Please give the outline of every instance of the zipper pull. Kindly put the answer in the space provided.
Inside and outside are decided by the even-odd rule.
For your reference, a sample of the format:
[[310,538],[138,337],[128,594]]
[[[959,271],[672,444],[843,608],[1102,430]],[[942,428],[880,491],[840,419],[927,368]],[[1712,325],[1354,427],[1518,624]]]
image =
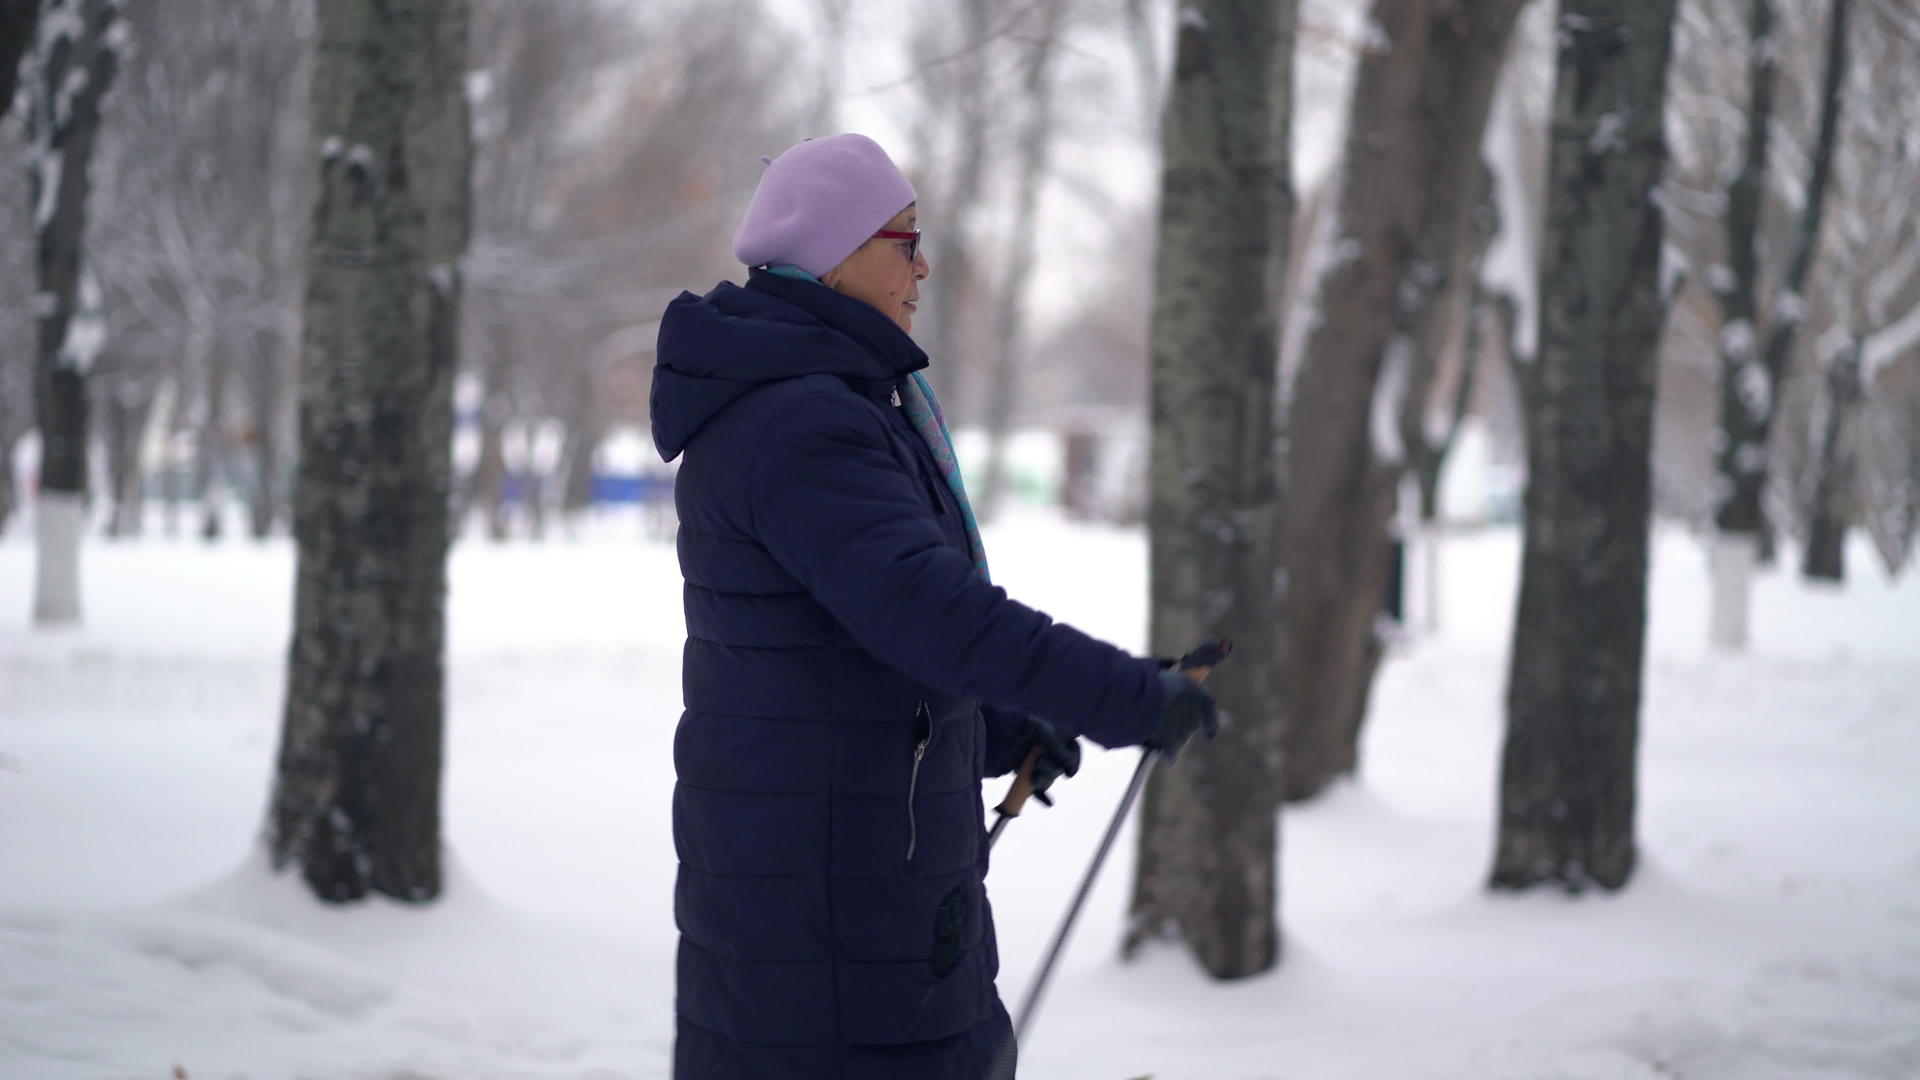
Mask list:
[[931,715],[924,701],[917,702],[915,713],[916,724],[923,715],[928,721],[927,733],[915,744],[907,801],[907,812],[909,827],[909,841],[905,857],[910,862],[914,859],[918,835],[916,801],[918,778],[925,754],[930,744],[932,733]]
[[891,389],[891,405],[897,408],[902,407],[902,399],[897,384]]

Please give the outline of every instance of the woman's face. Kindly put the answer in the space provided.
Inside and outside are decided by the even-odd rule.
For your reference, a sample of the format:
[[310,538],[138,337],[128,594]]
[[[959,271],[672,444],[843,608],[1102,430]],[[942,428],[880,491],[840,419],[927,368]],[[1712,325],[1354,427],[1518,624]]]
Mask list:
[[[847,295],[866,302],[892,319],[905,331],[910,333],[919,295],[918,283],[930,275],[930,267],[923,253],[917,252],[909,258],[912,241],[874,237],[868,240],[822,278],[823,283]],[[910,232],[917,228],[917,208],[911,204],[883,226],[882,231]]]

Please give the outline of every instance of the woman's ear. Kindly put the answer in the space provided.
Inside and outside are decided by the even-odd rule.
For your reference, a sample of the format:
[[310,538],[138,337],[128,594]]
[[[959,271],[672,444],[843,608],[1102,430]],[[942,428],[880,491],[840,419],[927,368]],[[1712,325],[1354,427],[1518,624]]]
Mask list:
[[843,264],[838,264],[819,278],[820,282],[827,287],[837,290],[842,277],[841,269]]

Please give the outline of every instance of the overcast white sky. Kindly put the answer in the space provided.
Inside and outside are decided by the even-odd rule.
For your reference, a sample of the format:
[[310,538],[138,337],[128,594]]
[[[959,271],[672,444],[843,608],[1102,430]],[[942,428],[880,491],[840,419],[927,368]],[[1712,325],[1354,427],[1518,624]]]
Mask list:
[[[1042,333],[1069,310],[1086,267],[1110,257],[1125,244],[1149,242],[1147,237],[1121,235],[1118,224],[1132,220],[1155,198],[1158,153],[1154,133],[1142,129],[1139,82],[1119,33],[1082,22],[1071,34],[1063,74],[1099,76],[1113,88],[1104,99],[1062,101],[1068,122],[1052,158],[1056,174],[1042,195],[1041,218],[1048,238],[1040,251],[1033,297],[1035,330]],[[892,0],[853,0],[839,127],[873,136],[910,172],[918,166],[909,155],[908,125],[914,105],[906,37],[912,6]],[[1298,53],[1295,129],[1295,183],[1301,188],[1326,171],[1336,149],[1347,74],[1322,36]],[[1307,19],[1336,33],[1357,34],[1359,5],[1339,0],[1306,0]],[[815,0],[768,0],[776,15],[812,40],[818,39],[818,12]],[[1012,212],[1010,194],[1003,182],[990,190],[988,215],[996,217]],[[1170,40],[1172,4],[1163,2],[1161,42]],[[929,235],[926,243],[937,274],[940,238]]]

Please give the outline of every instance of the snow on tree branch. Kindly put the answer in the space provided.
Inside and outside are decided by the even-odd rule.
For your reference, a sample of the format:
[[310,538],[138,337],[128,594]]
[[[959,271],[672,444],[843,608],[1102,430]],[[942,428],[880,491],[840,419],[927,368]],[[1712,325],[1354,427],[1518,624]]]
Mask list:
[[1863,367],[1865,376],[1870,382],[1879,371],[1904,355],[1920,349],[1920,303],[1916,303],[1902,318],[1880,329],[1867,338],[1863,352]]
[[1516,360],[1531,360],[1537,349],[1538,238],[1536,228],[1537,216],[1529,190],[1520,131],[1521,118],[1511,83],[1517,76],[1511,64],[1496,90],[1486,136],[1486,152],[1493,174],[1501,226],[1487,253],[1480,276],[1490,291],[1511,296],[1516,305]]
[[97,278],[90,267],[83,265],[79,283],[78,305],[67,329],[66,337],[59,354],[58,365],[86,375],[91,372],[106,343],[107,327],[102,304],[102,292]]

